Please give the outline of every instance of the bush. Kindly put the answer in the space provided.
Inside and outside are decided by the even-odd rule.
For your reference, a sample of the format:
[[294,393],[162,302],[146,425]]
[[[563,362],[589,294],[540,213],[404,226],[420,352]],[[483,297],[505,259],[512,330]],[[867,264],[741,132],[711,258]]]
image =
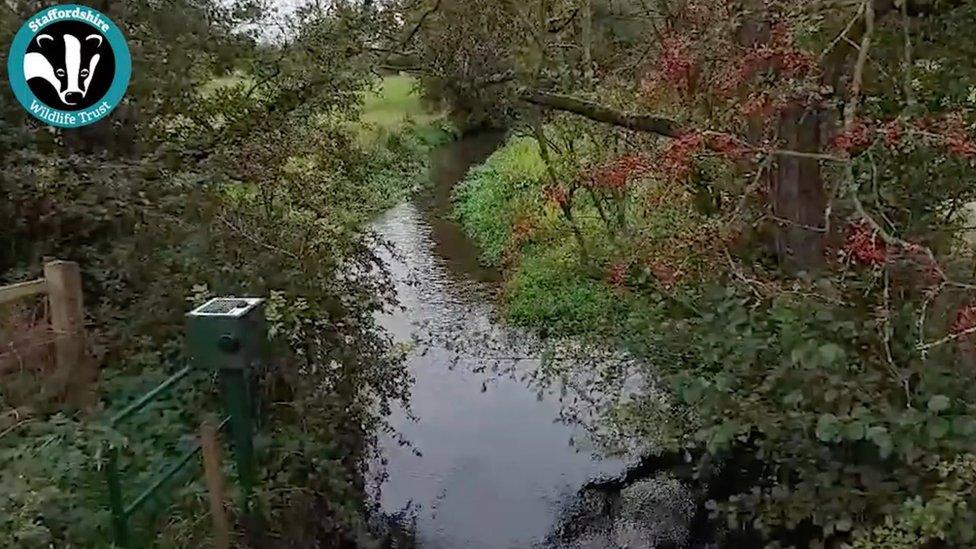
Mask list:
[[[855,529],[862,535],[867,525],[883,524],[888,516],[904,521],[904,507],[917,498],[920,505],[949,498],[960,502],[940,517],[940,539],[968,545],[974,536],[971,502],[972,477],[958,477],[959,485],[940,482],[938,470],[976,449],[976,416],[966,404],[976,398],[974,386],[957,382],[960,364],[951,359],[952,350],[934,350],[925,358],[909,347],[893,341],[893,361],[910,365],[912,374],[903,380],[895,375],[883,355],[865,355],[875,336],[858,305],[843,305],[797,295],[763,302],[732,287],[716,288],[669,309],[666,315],[647,316],[627,328],[629,349],[647,361],[647,373],[665,379],[678,401],[693,411],[685,439],[672,440],[671,445],[691,447],[702,445],[710,454],[746,457],[757,466],[755,475],[744,480],[748,490],[715,505],[734,527],[754,526],[773,538],[811,525],[821,528],[824,536],[843,535]],[[633,433],[652,430],[649,416],[631,415]],[[893,323],[908,326],[914,319],[905,310]]]
[[[976,451],[976,394],[970,379],[976,371],[976,251],[967,241],[976,169],[976,91],[970,35],[976,11],[971,3],[877,3],[809,11],[807,2],[766,3],[760,10],[743,9],[738,3],[691,1],[665,16],[649,13],[643,21],[667,20],[667,33],[634,41],[648,42],[647,67],[636,76],[625,65],[606,60],[606,75],[627,74],[582,88],[575,79],[518,82],[545,106],[546,127],[532,129],[547,144],[551,181],[538,175],[524,194],[498,171],[499,160],[473,175],[459,196],[459,216],[491,261],[507,268],[506,306],[515,321],[547,331],[588,332],[606,325],[603,345],[619,344],[638,367],[614,372],[620,393],[593,430],[617,435],[618,448],[669,448],[697,458],[697,478],[716,480],[720,493],[708,504],[713,517],[734,529],[757,529],[775,546],[972,546],[975,537],[972,457]],[[635,113],[669,117],[679,129],[664,139],[597,125]],[[543,46],[538,50],[550,75],[571,74],[573,68]],[[589,360],[575,372],[545,373],[551,378],[593,378]],[[626,307],[601,295],[630,296]],[[590,122],[567,122],[566,110]],[[583,387],[596,394],[613,383]],[[640,389],[626,386],[632,379],[645,380]],[[836,40],[851,33],[862,41]],[[818,90],[835,90],[828,101]]]
[[554,248],[544,248],[526,255],[507,281],[504,295],[507,316],[514,324],[541,329],[547,335],[577,335],[592,334],[605,331],[607,322],[619,316],[624,308],[622,297],[615,295],[603,281],[590,278],[580,262],[575,247],[571,244],[563,244]]
[[536,142],[528,138],[516,138],[510,140],[482,165],[472,170],[455,192],[455,211],[459,221],[481,251],[484,262],[490,265],[500,265],[505,251],[510,242],[515,224],[523,204],[541,196],[540,188],[546,172]]
[[[393,293],[364,225],[379,210],[408,193],[423,165],[429,137],[395,136],[370,148],[358,142],[354,126],[370,75],[345,49],[363,38],[349,28],[360,15],[336,8],[320,19],[307,19],[300,46],[266,51],[236,31],[244,25],[220,3],[168,6],[132,2],[113,6],[113,19],[126,25],[130,44],[139,44],[147,68],[163,62],[168,70],[134,70],[126,102],[112,116],[134,119],[106,121],[75,133],[50,130],[27,120],[23,110],[0,99],[4,120],[0,149],[3,155],[0,284],[35,278],[44,255],[80,263],[92,350],[100,362],[100,403],[91,414],[12,409],[12,386],[0,386],[0,545],[20,547],[106,547],[110,542],[104,470],[106,444],[122,449],[128,500],[186,446],[205,415],[217,410],[216,391],[207,380],[183,386],[128,424],[113,430],[106,426],[109,416],[183,366],[183,312],[212,295],[269,295],[268,320],[274,351],[273,377],[262,384],[269,410],[259,443],[260,493],[273,535],[282,544],[336,546],[367,536],[363,467],[391,400],[405,398],[408,385],[400,359],[374,318],[393,303]],[[177,547],[202,545],[209,535],[202,487],[191,466],[133,519],[140,539]],[[216,92],[197,94],[220,70],[220,47],[244,68]],[[2,18],[5,30],[21,23],[20,17]],[[314,531],[292,529],[291,524],[314,524]]]

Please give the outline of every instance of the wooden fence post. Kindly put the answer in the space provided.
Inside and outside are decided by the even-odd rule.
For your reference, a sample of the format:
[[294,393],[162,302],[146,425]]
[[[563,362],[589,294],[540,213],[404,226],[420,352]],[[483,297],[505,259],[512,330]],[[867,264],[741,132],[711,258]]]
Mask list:
[[44,272],[50,309],[51,326],[55,336],[56,373],[52,377],[53,389],[57,394],[66,396],[69,402],[80,407],[85,407],[92,403],[94,375],[92,365],[86,355],[86,341],[84,325],[84,311],[82,287],[79,266],[75,262],[55,260],[44,263]]
[[220,448],[217,437],[217,426],[215,422],[208,419],[201,424],[201,435],[202,457],[206,483],[209,494],[210,512],[213,523],[213,546],[217,549],[230,549],[230,529],[224,505],[225,499],[224,479],[221,464]]

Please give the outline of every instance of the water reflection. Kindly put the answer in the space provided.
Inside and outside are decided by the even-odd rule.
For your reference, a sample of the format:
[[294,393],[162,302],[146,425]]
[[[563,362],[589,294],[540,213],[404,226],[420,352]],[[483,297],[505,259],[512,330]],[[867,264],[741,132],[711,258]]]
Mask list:
[[399,341],[412,341],[419,333],[429,336],[410,358],[409,366],[416,379],[410,407],[416,420],[411,420],[405,410],[396,410],[390,422],[413,447],[402,447],[390,438],[382,442],[389,477],[382,488],[380,503],[384,512],[393,513],[412,505],[416,512],[418,541],[422,547],[527,547],[547,536],[562,506],[591,477],[619,472],[623,464],[613,460],[599,460],[570,442],[581,435],[576,428],[558,421],[561,407],[558,399],[529,385],[519,374],[534,369],[536,361],[522,361],[502,376],[495,371],[496,361],[468,352],[458,355],[456,346],[507,350],[515,357],[520,353],[511,336],[495,322],[494,296],[497,274],[478,265],[477,252],[450,218],[450,188],[474,164],[483,160],[498,144],[502,136],[489,134],[447,145],[434,154],[432,174],[434,189],[428,196],[390,210],[376,222],[375,229],[394,246],[395,254],[386,256],[404,309],[381,320]]

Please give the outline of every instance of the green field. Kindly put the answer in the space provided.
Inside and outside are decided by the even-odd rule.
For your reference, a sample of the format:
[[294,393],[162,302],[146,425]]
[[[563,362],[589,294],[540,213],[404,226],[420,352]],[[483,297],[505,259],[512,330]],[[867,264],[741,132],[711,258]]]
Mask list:
[[360,135],[364,141],[371,141],[402,130],[407,126],[414,126],[414,130],[420,133],[442,131],[446,120],[446,114],[430,108],[424,104],[416,88],[416,79],[407,75],[385,76],[377,85],[374,90],[365,96],[360,120],[361,124]]

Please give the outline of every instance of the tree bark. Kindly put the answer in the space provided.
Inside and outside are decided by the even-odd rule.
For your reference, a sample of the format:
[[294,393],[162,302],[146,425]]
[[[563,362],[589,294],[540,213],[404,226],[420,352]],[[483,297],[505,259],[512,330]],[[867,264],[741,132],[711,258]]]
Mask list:
[[[775,252],[783,269],[789,273],[817,271],[824,263],[824,245],[826,234],[826,213],[827,199],[820,161],[815,158],[778,155],[770,173],[769,198],[776,226],[775,237]],[[784,148],[801,152],[818,153],[821,147],[821,120],[826,111],[815,106],[808,108],[795,103],[782,112],[777,122]]]
[[566,95],[541,92],[526,92],[521,95],[522,100],[532,104],[573,113],[597,121],[637,131],[656,134],[668,137],[679,137],[681,133],[677,123],[670,119],[664,117],[624,112],[604,105]]
[[[772,227],[773,241],[772,251],[778,259],[781,269],[790,274],[815,271],[825,262],[823,257],[825,232],[818,229],[825,226],[826,192],[820,164],[817,159],[792,156],[776,155],[767,175],[769,204],[774,218]],[[781,148],[800,152],[819,153],[825,112],[816,107],[806,108],[802,104],[795,101],[776,115],[775,122]],[[770,41],[770,25],[764,0],[743,0],[740,7],[742,21],[737,34],[738,43],[749,50]],[[760,146],[765,139],[765,121],[762,115],[749,116],[746,133],[747,141],[754,146]]]
[[592,47],[592,33],[593,29],[592,16],[592,0],[581,0],[582,19],[581,24],[582,57],[583,67],[583,76],[587,84],[591,84],[594,76],[593,68]]

